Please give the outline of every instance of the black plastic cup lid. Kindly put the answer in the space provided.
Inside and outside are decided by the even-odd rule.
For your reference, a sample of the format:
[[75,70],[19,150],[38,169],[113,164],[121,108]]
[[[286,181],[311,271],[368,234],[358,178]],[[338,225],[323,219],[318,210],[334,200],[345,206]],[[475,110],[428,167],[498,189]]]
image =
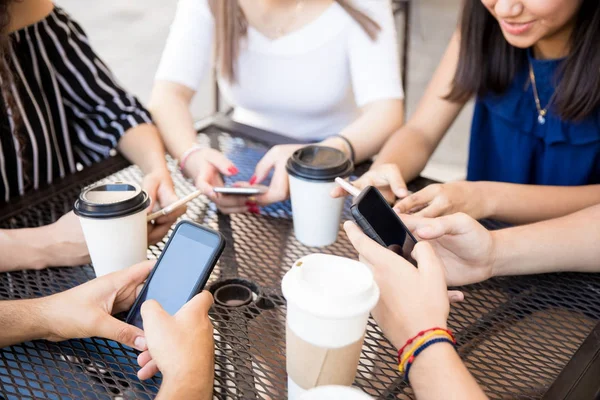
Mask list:
[[122,217],[134,214],[147,208],[150,203],[150,199],[147,193],[140,188],[137,184],[121,182],[116,182],[112,183],[105,183],[86,188],[80,194],[74,205],[74,211],[76,215],[88,218],[103,219]]
[[334,148],[323,146],[311,145],[298,150],[288,159],[287,166],[287,170],[290,175],[300,179],[316,181],[332,181],[337,177],[348,177],[353,170],[353,164],[349,157],[341,151]]

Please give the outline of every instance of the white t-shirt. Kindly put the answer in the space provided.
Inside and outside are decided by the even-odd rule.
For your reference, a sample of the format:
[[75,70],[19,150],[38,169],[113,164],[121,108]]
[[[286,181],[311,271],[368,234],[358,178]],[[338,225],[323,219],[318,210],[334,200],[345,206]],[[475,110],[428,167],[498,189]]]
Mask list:
[[[226,101],[234,107],[233,120],[272,131],[301,140],[319,140],[338,133],[358,117],[360,107],[377,100],[403,98],[396,33],[390,0],[355,0],[356,6],[377,22],[381,28],[376,41],[372,41],[357,22],[335,2],[313,21],[301,28],[277,39],[269,39],[249,25],[246,39],[242,41],[236,70],[236,81],[233,85],[219,76],[219,87]],[[214,20],[207,0],[179,0],[176,14],[155,79],[179,83],[196,91],[211,62]]]

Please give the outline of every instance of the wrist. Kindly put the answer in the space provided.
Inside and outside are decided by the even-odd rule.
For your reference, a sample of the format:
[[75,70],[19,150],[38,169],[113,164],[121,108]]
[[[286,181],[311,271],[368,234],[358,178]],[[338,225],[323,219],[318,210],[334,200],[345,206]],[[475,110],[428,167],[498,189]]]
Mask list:
[[351,159],[351,151],[348,145],[343,139],[338,136],[332,136],[320,142],[319,145],[330,147],[334,148],[341,151],[347,156]]
[[157,397],[158,400],[163,399],[192,398],[202,400],[212,398],[212,380],[208,385],[202,383],[202,379],[198,379],[198,371],[195,373],[183,374],[167,375],[163,373],[163,378],[159,393]]
[[37,340],[41,339],[46,340],[50,340],[53,334],[53,326],[61,323],[50,316],[50,314],[53,310],[53,307],[48,304],[54,296],[47,296],[47,297],[25,300],[26,304],[26,310],[23,311],[30,317],[31,324],[29,328],[30,340]]
[[475,191],[475,193],[473,197],[479,201],[479,205],[477,215],[473,215],[474,218],[478,220],[492,217],[495,212],[496,205],[495,204],[495,197],[488,192],[492,189],[488,186],[488,182],[477,181],[479,182],[470,182]]
[[507,231],[510,235],[510,229],[499,229],[501,230],[491,231],[490,233],[492,240],[492,249],[489,261],[490,269],[490,278],[500,276],[506,275],[506,267],[512,263],[510,259],[512,252],[509,248],[513,247],[506,241],[510,239],[510,236],[506,235]]

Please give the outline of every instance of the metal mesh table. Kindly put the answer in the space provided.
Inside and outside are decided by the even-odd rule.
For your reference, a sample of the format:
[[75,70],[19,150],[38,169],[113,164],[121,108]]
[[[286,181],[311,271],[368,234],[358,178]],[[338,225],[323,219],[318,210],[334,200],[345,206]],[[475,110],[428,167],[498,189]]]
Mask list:
[[[540,398],[600,318],[600,279],[599,275],[567,274],[553,274],[533,277],[501,278],[464,288],[466,301],[453,307],[448,324],[456,333],[461,357],[490,398]],[[255,294],[255,302],[235,310],[213,306],[211,314],[215,329],[216,359],[214,397],[220,399],[281,399],[286,397],[285,346],[285,302],[280,289],[281,278],[297,258],[316,251],[354,258],[355,252],[341,229],[337,243],[322,249],[304,247],[293,235],[289,201],[263,208],[260,215],[244,214],[228,216],[222,215],[203,197],[190,204],[184,217],[217,229],[225,235],[228,244],[207,286],[213,290],[229,280],[250,286]],[[141,383],[136,377],[136,352],[112,341],[95,338],[57,343],[37,341],[0,349],[0,399],[147,399],[155,397],[160,384],[160,377]],[[0,228],[15,228],[36,226],[52,222],[69,209],[82,187],[104,178],[140,182],[141,174],[137,167],[129,166],[121,159],[115,158],[91,169],[84,177],[45,191],[8,210],[0,220]],[[355,384],[373,397],[383,399],[412,398],[412,392],[397,372],[395,350],[384,338],[374,322],[370,320]],[[94,277],[90,265],[76,268],[56,268],[0,274],[0,299],[17,299],[43,296],[72,287]],[[257,160],[266,149],[265,145],[223,131],[208,123],[197,138],[200,144],[219,148],[232,158],[244,175],[250,175]],[[181,175],[169,161],[179,196],[192,191],[192,184]],[[157,258],[165,242],[149,248],[148,257]]]

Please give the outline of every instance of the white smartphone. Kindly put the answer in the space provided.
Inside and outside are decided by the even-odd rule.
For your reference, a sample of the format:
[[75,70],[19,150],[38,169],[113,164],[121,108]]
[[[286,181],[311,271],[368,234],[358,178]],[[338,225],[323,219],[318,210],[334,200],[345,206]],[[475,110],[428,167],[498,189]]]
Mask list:
[[216,187],[213,189],[215,193],[219,193],[229,195],[254,196],[266,193],[268,189],[268,186],[258,185],[243,187],[234,187],[230,186],[226,187]]

